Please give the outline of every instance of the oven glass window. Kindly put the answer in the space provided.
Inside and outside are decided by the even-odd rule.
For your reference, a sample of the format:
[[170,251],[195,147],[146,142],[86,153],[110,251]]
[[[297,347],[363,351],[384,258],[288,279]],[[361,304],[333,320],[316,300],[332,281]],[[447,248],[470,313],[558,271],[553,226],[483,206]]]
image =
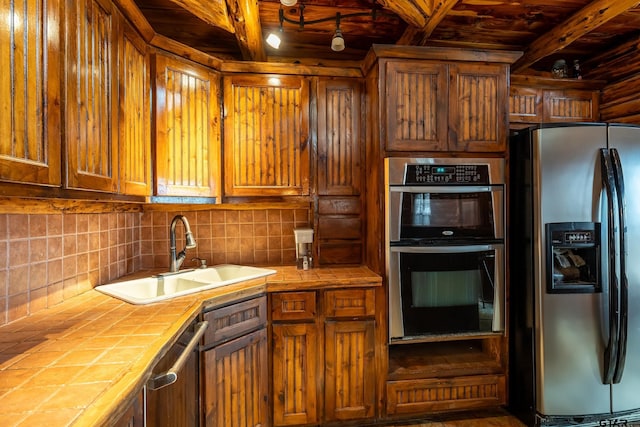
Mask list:
[[403,192],[402,197],[400,238],[440,238],[445,237],[458,238],[462,237],[489,238],[494,238],[494,219],[492,215],[492,193],[488,192],[468,193],[421,193]]
[[495,253],[490,251],[439,254],[425,253],[404,253],[400,255],[403,316],[403,323],[406,335],[423,335],[452,333],[491,332],[493,328],[494,309]]

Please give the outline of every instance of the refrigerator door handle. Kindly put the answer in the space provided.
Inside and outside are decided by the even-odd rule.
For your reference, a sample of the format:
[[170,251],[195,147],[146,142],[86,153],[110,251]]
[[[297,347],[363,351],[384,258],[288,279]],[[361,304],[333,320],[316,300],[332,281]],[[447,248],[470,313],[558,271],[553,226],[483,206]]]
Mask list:
[[624,181],[622,167],[619,155],[617,149],[610,149],[610,153],[616,185],[618,210],[619,238],[619,276],[621,280],[619,290],[619,338],[617,359],[616,366],[613,378],[613,383],[620,383],[624,369],[627,350],[628,308],[628,280],[626,272],[626,240],[627,236],[626,221]]
[[604,356],[604,361],[603,384],[612,384],[616,368],[616,364],[618,360],[619,342],[619,288],[617,275],[615,270],[616,262],[615,215],[617,207],[617,195],[613,167],[608,149],[600,149],[601,171],[602,178],[607,197],[607,249],[608,256],[607,260],[608,264],[609,300],[608,312],[609,316],[609,334],[608,341]]

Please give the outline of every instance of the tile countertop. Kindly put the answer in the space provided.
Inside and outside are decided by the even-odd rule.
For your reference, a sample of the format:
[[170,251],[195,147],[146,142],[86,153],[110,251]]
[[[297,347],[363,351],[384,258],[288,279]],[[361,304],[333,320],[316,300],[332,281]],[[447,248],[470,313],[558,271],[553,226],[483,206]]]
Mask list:
[[[202,307],[225,303],[241,297],[268,291],[287,291],[318,288],[343,288],[347,286],[379,286],[382,279],[365,267],[321,268],[304,271],[286,266],[272,268],[278,271],[273,275],[148,305],[133,305],[92,290],[29,317],[0,327],[0,426],[92,426],[105,424],[140,390],[151,373],[151,369],[191,320],[199,314]],[[153,272],[139,272],[132,276],[148,275]]]

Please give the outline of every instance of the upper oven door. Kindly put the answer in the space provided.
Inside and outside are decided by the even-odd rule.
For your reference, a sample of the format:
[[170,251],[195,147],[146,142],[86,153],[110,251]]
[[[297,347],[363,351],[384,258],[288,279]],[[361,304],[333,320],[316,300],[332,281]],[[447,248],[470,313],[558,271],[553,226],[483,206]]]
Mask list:
[[504,236],[504,185],[413,186],[399,185],[389,185],[389,241],[394,242],[409,239],[450,240],[501,240]]

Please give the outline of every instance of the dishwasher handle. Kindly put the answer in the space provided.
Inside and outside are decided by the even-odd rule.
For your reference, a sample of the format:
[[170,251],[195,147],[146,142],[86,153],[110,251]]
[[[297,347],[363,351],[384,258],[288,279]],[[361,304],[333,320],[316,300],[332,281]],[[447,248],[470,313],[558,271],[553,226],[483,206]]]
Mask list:
[[183,351],[170,369],[149,379],[146,386],[151,390],[157,390],[172,384],[177,381],[179,371],[181,370],[191,353],[194,349],[205,332],[208,326],[208,320],[197,323],[194,335],[190,340]]

